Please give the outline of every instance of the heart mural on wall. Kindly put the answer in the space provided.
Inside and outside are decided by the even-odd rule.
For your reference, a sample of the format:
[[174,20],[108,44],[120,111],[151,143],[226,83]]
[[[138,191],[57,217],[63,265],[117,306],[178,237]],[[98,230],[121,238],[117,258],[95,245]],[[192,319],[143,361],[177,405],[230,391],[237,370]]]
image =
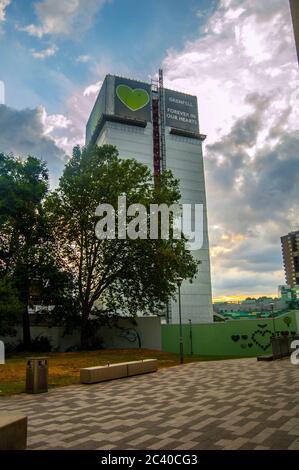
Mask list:
[[271,346],[271,340],[272,332],[269,330],[256,330],[252,335],[252,341],[258,346],[265,351]]
[[267,328],[267,324],[258,324],[259,329],[255,331],[250,335],[240,333],[231,335],[231,340],[235,343],[239,345],[242,349],[246,349],[248,347],[250,350],[255,345],[264,351],[265,351],[271,346],[271,342],[272,332]]
[[240,339],[240,335],[232,335],[231,338],[234,342],[238,342]]
[[124,105],[132,111],[137,111],[145,107],[149,103],[150,99],[149,95],[146,90],[139,88],[133,89],[126,85],[122,84],[116,87],[116,92],[117,96]]

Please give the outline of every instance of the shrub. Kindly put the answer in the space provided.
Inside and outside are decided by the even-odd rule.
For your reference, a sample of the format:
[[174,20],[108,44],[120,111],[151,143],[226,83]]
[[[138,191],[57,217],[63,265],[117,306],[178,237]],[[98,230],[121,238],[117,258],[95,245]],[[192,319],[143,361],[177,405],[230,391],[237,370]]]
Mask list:
[[46,352],[50,352],[52,351],[52,347],[51,342],[48,337],[43,336],[39,336],[35,337],[31,342],[30,346],[25,348],[24,344],[20,343],[16,348],[16,352],[22,352],[26,351],[31,352],[42,352],[42,353]]

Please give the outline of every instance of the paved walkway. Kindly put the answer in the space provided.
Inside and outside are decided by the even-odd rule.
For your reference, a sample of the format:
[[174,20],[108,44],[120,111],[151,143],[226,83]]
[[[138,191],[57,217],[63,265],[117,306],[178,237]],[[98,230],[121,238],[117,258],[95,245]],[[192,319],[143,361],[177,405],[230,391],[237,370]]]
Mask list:
[[29,418],[29,436],[28,443],[30,449],[172,449],[299,449],[299,366],[292,366],[288,359],[271,363],[258,362],[254,359],[195,363],[161,370],[156,373],[88,386],[79,385],[55,389],[44,395],[22,395],[0,399],[0,411],[25,413]]

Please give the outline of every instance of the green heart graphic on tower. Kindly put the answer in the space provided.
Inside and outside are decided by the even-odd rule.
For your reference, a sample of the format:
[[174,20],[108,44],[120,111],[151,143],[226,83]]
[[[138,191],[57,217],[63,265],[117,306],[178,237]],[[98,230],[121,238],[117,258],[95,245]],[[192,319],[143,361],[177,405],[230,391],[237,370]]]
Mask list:
[[116,93],[121,102],[129,109],[134,112],[139,110],[145,107],[149,103],[150,99],[148,92],[146,90],[139,88],[133,89],[126,85],[122,84],[117,86]]

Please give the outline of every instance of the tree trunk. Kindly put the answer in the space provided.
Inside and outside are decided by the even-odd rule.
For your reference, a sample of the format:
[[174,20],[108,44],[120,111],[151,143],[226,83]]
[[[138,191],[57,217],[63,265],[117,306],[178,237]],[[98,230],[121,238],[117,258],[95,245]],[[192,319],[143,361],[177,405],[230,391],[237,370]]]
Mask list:
[[90,314],[89,309],[85,308],[83,308],[82,314],[81,333],[81,349],[85,350],[89,348],[89,327],[88,323],[89,315]]
[[25,349],[29,349],[31,344],[31,337],[30,324],[30,320],[28,312],[28,304],[24,306],[23,317],[23,342]]
[[30,287],[29,286],[30,282],[28,272],[28,263],[24,269],[23,278],[21,281],[20,295],[20,299],[23,305],[23,313],[22,317],[23,329],[23,342],[25,349],[29,349],[31,344],[31,336],[30,323],[30,319],[28,311],[29,299],[29,291]]

